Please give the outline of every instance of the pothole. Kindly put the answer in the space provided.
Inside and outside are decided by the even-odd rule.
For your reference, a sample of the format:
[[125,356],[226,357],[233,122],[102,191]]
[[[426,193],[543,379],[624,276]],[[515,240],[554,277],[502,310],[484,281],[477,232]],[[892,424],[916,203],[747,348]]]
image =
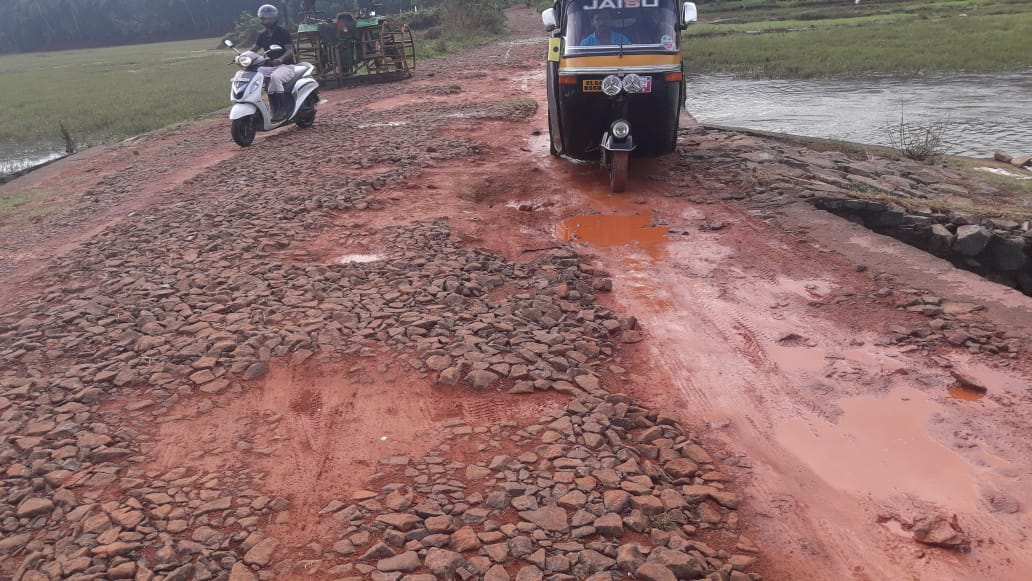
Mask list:
[[948,389],[949,396],[954,399],[969,401],[980,401],[986,394],[986,392],[968,388],[963,386],[955,386]]
[[410,124],[408,121],[393,121],[391,122],[376,122],[364,124],[361,124],[357,126],[360,129],[368,128],[385,127],[398,127]]
[[555,226],[555,235],[563,242],[578,240],[601,246],[620,246],[636,243],[642,247],[656,246],[668,240],[668,228],[660,227],[651,225],[652,217],[646,214],[638,215],[623,215],[591,214],[593,215],[576,216],[563,221]]

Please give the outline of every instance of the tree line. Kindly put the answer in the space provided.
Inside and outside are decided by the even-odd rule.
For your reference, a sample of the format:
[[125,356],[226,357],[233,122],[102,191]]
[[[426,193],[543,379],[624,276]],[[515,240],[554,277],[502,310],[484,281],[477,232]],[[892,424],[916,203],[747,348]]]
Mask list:
[[[272,3],[291,18],[296,17],[304,0],[3,0],[0,4],[0,53],[12,53],[85,48],[223,36],[232,31],[243,13],[253,16],[261,3]],[[315,8],[328,18],[340,11],[356,10],[360,0],[322,0],[317,2]],[[413,5],[413,0],[376,0],[382,14],[398,12]],[[440,4],[440,0],[426,0],[427,6]]]

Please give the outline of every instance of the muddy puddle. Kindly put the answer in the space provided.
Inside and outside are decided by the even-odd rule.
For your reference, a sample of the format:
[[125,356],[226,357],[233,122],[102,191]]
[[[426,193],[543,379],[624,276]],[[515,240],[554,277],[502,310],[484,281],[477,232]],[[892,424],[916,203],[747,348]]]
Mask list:
[[1026,379],[1013,376],[1010,372],[995,369],[974,361],[970,358],[958,358],[952,373],[956,381],[956,386],[967,390],[981,393],[1010,394],[1021,396],[1026,396],[1032,394],[1032,382]]
[[980,401],[986,394],[986,392],[968,388],[961,386],[955,386],[948,389],[948,393],[950,398],[967,401]]
[[668,240],[668,228],[652,226],[652,218],[651,214],[631,215],[617,215],[594,214],[570,218],[559,223],[555,228],[555,234],[562,242],[581,241],[601,246],[622,246],[632,244],[658,251],[659,246]]
[[819,373],[826,365],[825,353],[813,350],[805,346],[793,347],[774,345],[769,345],[764,347],[772,360],[781,368],[812,373]]
[[840,401],[842,413],[835,424],[819,418],[794,418],[782,423],[776,430],[777,441],[801,460],[821,478],[835,488],[882,501],[904,498],[914,498],[963,511],[975,511],[978,499],[975,479],[970,466],[961,456],[932,439],[927,432],[929,423],[941,407],[920,391],[910,388],[896,388],[884,397],[864,396]]

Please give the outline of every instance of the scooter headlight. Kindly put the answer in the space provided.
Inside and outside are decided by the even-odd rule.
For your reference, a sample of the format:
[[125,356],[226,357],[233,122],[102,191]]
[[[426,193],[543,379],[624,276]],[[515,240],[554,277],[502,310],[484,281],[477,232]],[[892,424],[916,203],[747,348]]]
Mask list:
[[638,93],[642,91],[644,84],[642,78],[636,74],[632,73],[626,75],[623,79],[623,90],[628,93]]
[[238,65],[244,68],[250,67],[252,63],[252,57],[245,55],[239,55],[236,59]]
[[619,76],[613,75],[608,75],[602,81],[602,91],[609,96],[616,96],[622,89],[622,82]]
[[616,120],[611,126],[611,132],[614,138],[623,139],[629,135],[630,131],[630,126],[628,122],[624,120]]

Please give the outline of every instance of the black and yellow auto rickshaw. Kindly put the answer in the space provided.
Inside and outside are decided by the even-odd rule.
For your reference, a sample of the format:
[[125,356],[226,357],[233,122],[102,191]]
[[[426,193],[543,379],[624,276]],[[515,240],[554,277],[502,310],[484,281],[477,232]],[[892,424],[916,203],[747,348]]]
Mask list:
[[680,33],[687,24],[696,20],[696,4],[679,0],[556,0],[554,7],[542,12],[543,23],[550,34],[546,80],[551,154],[581,160],[600,160],[609,170],[612,192],[622,192],[626,187],[629,156],[648,157],[671,153],[676,146],[679,113],[685,99]]

